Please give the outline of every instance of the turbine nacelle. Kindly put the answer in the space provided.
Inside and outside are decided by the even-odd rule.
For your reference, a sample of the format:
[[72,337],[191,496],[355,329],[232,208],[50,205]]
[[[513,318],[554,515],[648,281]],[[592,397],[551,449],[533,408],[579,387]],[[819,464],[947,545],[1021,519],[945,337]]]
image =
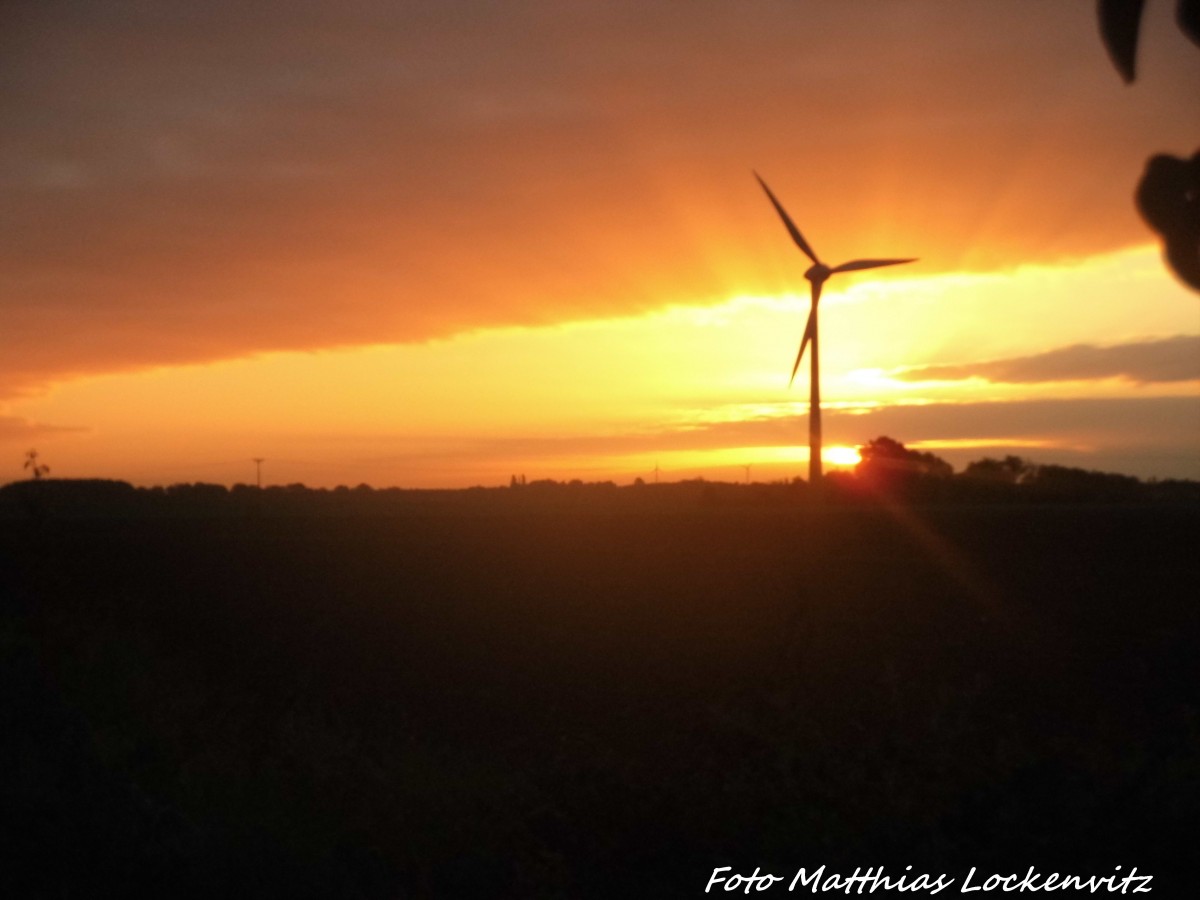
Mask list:
[[833,270],[828,266],[823,263],[818,262],[813,265],[805,272],[804,277],[808,280],[815,286],[824,282],[833,274]]

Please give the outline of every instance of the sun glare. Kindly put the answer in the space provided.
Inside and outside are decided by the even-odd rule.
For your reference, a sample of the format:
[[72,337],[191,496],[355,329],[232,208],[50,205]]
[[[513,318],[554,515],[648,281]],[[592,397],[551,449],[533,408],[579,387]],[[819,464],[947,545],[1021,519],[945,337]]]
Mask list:
[[844,467],[855,466],[861,459],[859,452],[856,448],[845,446],[835,446],[822,449],[822,457],[825,462],[831,465]]
[[[805,298],[786,293],[775,297],[740,295],[718,304],[668,306],[639,315],[533,327],[487,329],[424,344],[384,344],[312,353],[280,352],[218,362],[76,378],[0,406],[0,416],[57,425],[55,473],[68,477],[132,478],[142,484],[187,479],[244,480],[251,457],[269,457],[271,478],[320,485],[357,482],[448,487],[507,481],[513,471],[543,477],[633,480],[660,466],[659,477],[764,480],[796,477],[807,465],[808,372],[802,368],[790,389],[786,381],[806,315]],[[831,292],[822,329],[824,408],[828,415],[823,461],[830,467],[852,467],[860,461],[853,444],[883,433],[933,451],[1100,450],[1103,440],[1063,428],[1052,436],[1035,422],[999,437],[943,424],[931,435],[929,414],[914,420],[914,409],[957,404],[1003,403],[1189,396],[1195,381],[1138,384],[1122,378],[1007,383],[978,378],[942,381],[909,381],[897,375],[910,368],[1029,356],[1074,343],[1112,344],[1152,335],[1195,334],[1194,304],[1155,302],[1134,331],[1120,332],[1116,297],[1099,276],[1134,278],[1159,261],[1151,247],[1060,270],[1026,269],[1007,276],[938,275],[856,284]],[[1068,293],[1090,296],[1097,302],[1087,318],[1045,312],[1069,308]],[[1039,321],[1038,342],[1029,344],[1022,322]],[[1002,323],[989,317],[1000,306],[1007,311]]]

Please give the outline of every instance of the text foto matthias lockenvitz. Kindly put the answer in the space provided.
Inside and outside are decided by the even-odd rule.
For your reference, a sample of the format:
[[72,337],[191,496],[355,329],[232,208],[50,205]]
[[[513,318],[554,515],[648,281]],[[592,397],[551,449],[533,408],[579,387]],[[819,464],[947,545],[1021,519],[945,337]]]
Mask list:
[[1152,875],[1138,875],[1135,866],[1126,871],[1118,864],[1110,875],[1081,875],[1040,872],[1032,865],[1024,874],[980,873],[973,866],[962,880],[947,874],[912,874],[912,866],[906,866],[903,874],[889,876],[884,867],[855,868],[852,874],[829,872],[824,865],[813,869],[801,868],[793,874],[779,875],[764,872],[757,866],[750,875],[733,873],[730,866],[714,867],[704,893],[716,891],[750,894],[774,889],[792,892],[870,894],[880,891],[925,892],[932,895],[957,886],[957,893],[1067,891],[1097,893],[1145,893],[1151,891]]

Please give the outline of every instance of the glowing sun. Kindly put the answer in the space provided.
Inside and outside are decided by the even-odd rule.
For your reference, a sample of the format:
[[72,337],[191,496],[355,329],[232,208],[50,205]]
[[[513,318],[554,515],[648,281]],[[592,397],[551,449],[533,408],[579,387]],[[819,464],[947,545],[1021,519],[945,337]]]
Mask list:
[[827,463],[837,466],[853,466],[858,464],[861,460],[858,450],[856,448],[845,446],[835,446],[823,448],[822,457]]

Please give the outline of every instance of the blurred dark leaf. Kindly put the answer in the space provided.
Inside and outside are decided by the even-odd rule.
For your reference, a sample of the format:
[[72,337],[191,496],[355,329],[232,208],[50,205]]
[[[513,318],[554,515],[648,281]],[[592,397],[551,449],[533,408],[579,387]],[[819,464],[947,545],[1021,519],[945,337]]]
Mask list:
[[1127,83],[1131,82],[1135,79],[1136,53],[1144,0],[1098,0],[1098,15],[1102,38],[1114,65]]
[[1177,9],[1177,23],[1181,30],[1195,43],[1200,47],[1200,0],[1180,0]]
[[1136,192],[1136,202],[1140,213],[1152,229],[1162,238],[1166,260],[1178,277],[1195,290],[1200,291],[1200,150],[1187,160],[1162,154],[1150,158]]
[[[1134,82],[1136,75],[1136,58],[1144,0],[1098,0],[1097,9],[1102,38],[1115,67],[1127,83]],[[1200,0],[1179,0],[1176,10],[1176,19],[1179,29],[1194,42],[1200,46]]]

